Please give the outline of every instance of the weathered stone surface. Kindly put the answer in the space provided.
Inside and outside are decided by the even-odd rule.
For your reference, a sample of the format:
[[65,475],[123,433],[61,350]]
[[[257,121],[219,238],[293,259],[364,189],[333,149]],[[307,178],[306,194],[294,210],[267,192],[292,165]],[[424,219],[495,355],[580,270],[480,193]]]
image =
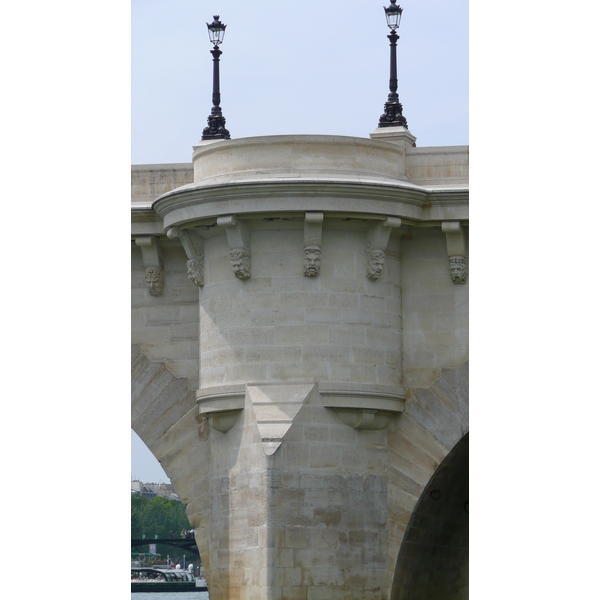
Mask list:
[[[405,589],[416,590],[403,574],[403,561],[416,573],[417,563],[408,559],[436,527],[444,531],[444,518],[427,521],[423,495],[468,429],[468,282],[456,286],[449,275],[447,238],[439,223],[459,223],[466,249],[468,241],[468,149],[418,149],[389,142],[318,136],[279,136],[273,139],[235,140],[198,145],[194,157],[195,179],[191,183],[191,166],[135,169],[132,185],[136,205],[133,234],[157,236],[164,272],[162,295],[149,295],[140,247],[132,243],[132,425],[165,468],[183,502],[195,530],[212,600],[251,599],[359,599],[398,600]],[[199,288],[188,280],[187,257],[180,236],[164,235],[175,226],[203,239],[204,285]],[[464,588],[464,539],[457,537],[461,552],[455,562],[436,563],[452,580],[457,599]],[[247,278],[232,270],[231,253],[242,243],[252,259]],[[374,277],[366,277],[369,242],[381,245],[383,270]],[[319,268],[307,271],[305,248],[312,245],[320,248]],[[326,390],[351,389],[347,406],[335,406]],[[422,587],[438,594],[442,580],[420,565],[420,577],[431,578],[433,588]],[[218,413],[235,387],[236,405]],[[142,208],[165,191],[144,218]],[[307,214],[323,214],[316,228]],[[170,192],[180,182],[187,187]],[[373,430],[359,428],[377,422]],[[387,232],[384,222],[396,224]]]

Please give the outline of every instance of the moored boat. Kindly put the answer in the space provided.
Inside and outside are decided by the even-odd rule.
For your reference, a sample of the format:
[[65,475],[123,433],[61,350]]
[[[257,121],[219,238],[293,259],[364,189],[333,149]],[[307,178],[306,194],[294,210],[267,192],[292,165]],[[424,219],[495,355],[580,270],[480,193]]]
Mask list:
[[154,567],[132,567],[131,574],[131,592],[169,592],[180,591],[184,592],[197,591],[207,591],[206,581],[200,579],[194,578],[193,574],[185,570],[168,568]]

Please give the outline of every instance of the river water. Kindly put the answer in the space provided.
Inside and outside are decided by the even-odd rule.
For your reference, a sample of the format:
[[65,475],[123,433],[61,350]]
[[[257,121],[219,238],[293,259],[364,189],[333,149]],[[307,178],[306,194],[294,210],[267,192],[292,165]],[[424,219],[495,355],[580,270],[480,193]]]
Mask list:
[[197,592],[192,592],[143,592],[131,593],[132,600],[208,600],[209,598],[208,592]]

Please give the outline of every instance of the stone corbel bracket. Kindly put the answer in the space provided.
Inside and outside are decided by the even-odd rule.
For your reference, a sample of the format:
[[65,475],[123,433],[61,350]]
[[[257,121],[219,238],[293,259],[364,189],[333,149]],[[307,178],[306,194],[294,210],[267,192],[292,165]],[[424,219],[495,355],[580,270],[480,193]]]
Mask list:
[[401,225],[401,218],[393,217],[388,216],[384,220],[371,225],[368,230],[365,249],[367,254],[366,277],[372,280],[378,280],[382,273],[385,263],[385,250],[388,244],[392,228],[399,228]]
[[319,383],[319,390],[324,407],[333,410],[343,423],[355,429],[362,430],[378,430],[386,428],[393,417],[403,412],[406,395],[404,388],[378,385],[374,386],[353,384],[333,383]]
[[304,249],[303,264],[304,276],[310,277],[314,277],[318,276],[320,272],[321,256],[322,228],[324,216],[323,212],[306,212],[304,224]]
[[246,225],[240,221],[236,215],[217,217],[217,225],[225,228],[228,244],[230,248],[230,259],[235,277],[241,280],[249,279],[251,276],[251,260],[250,233]]
[[184,230],[174,227],[167,231],[167,236],[172,239],[179,238],[186,253],[188,259],[186,263],[188,276],[192,283],[198,287],[204,286],[204,240],[197,232],[191,229]]
[[162,256],[160,247],[157,236],[137,236],[135,240],[136,245],[141,248],[143,264],[145,268],[145,278],[151,296],[158,296],[162,295],[164,284],[164,274]]
[[454,284],[465,284],[467,280],[467,259],[466,244],[464,230],[459,221],[447,221],[441,223],[442,230],[446,235],[447,250],[448,254],[450,275]]
[[196,402],[199,407],[199,414],[208,418],[211,427],[221,432],[225,433],[233,427],[240,413],[245,407],[246,386],[242,384],[238,385],[220,386],[217,388],[208,388],[196,391]]

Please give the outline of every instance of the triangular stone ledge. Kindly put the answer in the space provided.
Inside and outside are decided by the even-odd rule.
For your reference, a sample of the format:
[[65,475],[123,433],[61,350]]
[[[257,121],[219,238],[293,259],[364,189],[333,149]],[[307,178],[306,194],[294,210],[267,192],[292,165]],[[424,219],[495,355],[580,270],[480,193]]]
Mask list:
[[294,419],[304,404],[315,384],[309,383],[307,384],[274,384],[252,385],[247,386],[248,393],[256,418],[258,428],[265,453],[270,456],[279,448],[285,435],[290,428]]

